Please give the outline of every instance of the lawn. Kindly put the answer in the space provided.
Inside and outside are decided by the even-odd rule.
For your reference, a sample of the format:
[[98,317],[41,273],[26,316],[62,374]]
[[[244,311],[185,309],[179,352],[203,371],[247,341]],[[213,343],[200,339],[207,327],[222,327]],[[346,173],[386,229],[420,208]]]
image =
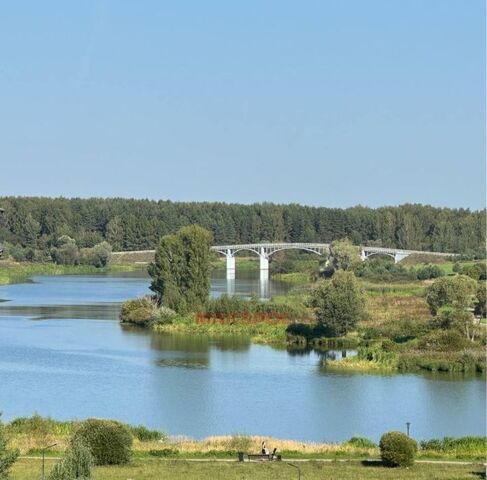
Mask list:
[[[285,462],[240,464],[236,462],[196,462],[153,459],[155,460],[134,460],[130,465],[122,467],[95,467],[93,480],[140,480],[167,479],[176,480],[180,479],[189,480],[237,480],[291,479],[298,478],[298,470]],[[482,474],[484,468],[480,465],[443,465],[417,464],[413,467],[408,469],[391,469],[372,464],[366,466],[359,462],[326,462],[312,461],[308,462],[295,463],[301,470],[301,478],[305,480],[332,479],[349,480],[367,479],[374,480],[392,480],[413,479],[417,480],[450,479],[460,480],[485,478]],[[29,480],[40,478],[41,466],[41,459],[20,459],[14,466],[11,476],[11,480]],[[50,459],[46,461],[46,474],[51,468],[55,461]]]

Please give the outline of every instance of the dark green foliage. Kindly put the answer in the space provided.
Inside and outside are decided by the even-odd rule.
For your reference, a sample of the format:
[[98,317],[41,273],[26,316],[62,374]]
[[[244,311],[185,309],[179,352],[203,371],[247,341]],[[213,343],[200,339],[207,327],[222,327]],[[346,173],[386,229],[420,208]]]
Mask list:
[[59,237],[55,247],[51,248],[51,256],[54,263],[65,265],[76,265],[80,264],[85,265],[91,265],[100,268],[108,265],[111,255],[112,248],[108,243],[104,241],[95,245],[90,248],[87,247],[79,249],[74,239],[64,234],[63,236]]
[[409,270],[400,264],[396,264],[392,258],[388,256],[374,256],[360,263],[354,267],[354,272],[357,276],[368,280],[381,282],[396,281],[407,281],[416,279],[416,273]]
[[413,465],[414,461],[414,457],[417,451],[417,443],[402,432],[389,432],[382,435],[379,445],[381,454],[381,458],[384,464],[389,467],[407,467]]
[[94,458],[89,447],[80,440],[77,440],[72,442],[64,456],[53,468],[48,477],[49,480],[89,480],[91,477],[91,471],[94,465]]
[[338,270],[334,275],[330,281],[323,281],[313,290],[310,303],[314,310],[317,322],[323,326],[326,332],[326,336],[336,337],[343,336],[353,329],[359,320],[365,316],[365,296],[361,286],[352,272],[348,271]]
[[58,264],[67,265],[75,265],[79,263],[79,250],[74,239],[66,235],[62,235],[57,241],[57,246],[51,249],[51,255],[54,262]]
[[76,429],[73,436],[73,444],[79,442],[88,446],[92,454],[97,465],[112,465],[125,464],[131,459],[132,435],[128,426],[113,420],[89,419],[80,423]]
[[415,271],[418,280],[424,280],[438,278],[444,276],[444,272],[441,268],[436,265],[428,264],[422,267],[421,267]]
[[389,247],[463,253],[467,259],[478,255],[485,258],[485,212],[407,204],[402,206],[373,209],[359,206],[345,209],[301,206],[296,204],[276,205],[267,203],[247,205],[202,202],[187,203],[114,198],[66,199],[3,197],[0,202],[5,211],[0,228],[0,238],[10,243],[45,250],[55,246],[56,239],[63,234],[71,236],[81,248],[93,246],[105,239],[117,250],[141,250],[154,248],[159,238],[186,225],[198,224],[212,232],[215,244],[260,242],[274,240],[294,242],[327,242],[348,237],[356,244],[372,244]]
[[5,434],[5,430],[3,425],[0,421],[0,480],[4,480],[8,479],[10,469],[17,459],[19,455],[19,451],[15,449],[9,449],[7,445],[7,439]]
[[478,262],[471,265],[466,265],[460,268],[459,273],[466,275],[475,280],[486,280],[487,275],[486,274],[486,262]]
[[349,445],[358,448],[370,449],[378,447],[376,446],[378,445],[371,440],[367,438],[363,437],[353,437],[345,443]]
[[150,430],[142,425],[136,426],[129,426],[131,432],[134,437],[143,442],[150,441],[158,441],[167,439],[167,435],[163,432],[156,430]]
[[152,449],[148,451],[148,454],[153,457],[163,458],[177,456],[179,453],[179,451],[175,449],[169,448],[163,448],[161,449]]
[[169,307],[179,313],[185,313],[202,309],[205,305],[209,296],[210,286],[209,276],[210,270],[210,247],[212,239],[210,232],[196,225],[181,228],[178,232],[162,237],[156,250],[155,262],[150,266],[149,271],[152,278],[151,288],[157,295],[159,304]]

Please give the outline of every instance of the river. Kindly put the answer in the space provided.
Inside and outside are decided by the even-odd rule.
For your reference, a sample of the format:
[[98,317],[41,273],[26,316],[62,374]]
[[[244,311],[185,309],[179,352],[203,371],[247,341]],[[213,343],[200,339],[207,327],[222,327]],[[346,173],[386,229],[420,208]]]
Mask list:
[[[33,278],[33,282],[0,287],[0,298],[8,301],[0,303],[0,407],[4,420],[38,413],[60,419],[82,419],[90,416],[112,418],[163,430],[172,435],[185,435],[198,438],[213,435],[241,433],[314,441],[343,441],[357,434],[377,440],[386,430],[405,430],[405,422],[410,422],[412,435],[419,439],[446,436],[485,434],[485,383],[482,377],[461,377],[444,374],[428,375],[403,374],[398,375],[339,374],[328,372],[322,365],[323,355],[313,352],[299,354],[250,343],[248,339],[240,337],[213,339],[191,336],[156,334],[142,329],[122,327],[117,320],[121,301],[148,293],[148,277],[138,274],[41,276]],[[222,275],[216,274],[212,280],[212,296],[230,290],[242,295],[263,292],[258,279],[250,273],[242,273],[230,287]],[[266,294],[284,293],[287,286],[271,280],[264,290]]]

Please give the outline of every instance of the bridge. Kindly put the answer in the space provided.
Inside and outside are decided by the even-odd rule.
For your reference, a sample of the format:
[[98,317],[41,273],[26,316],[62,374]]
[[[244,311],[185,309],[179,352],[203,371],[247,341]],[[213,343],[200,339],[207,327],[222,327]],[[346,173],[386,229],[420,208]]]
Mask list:
[[[322,256],[329,253],[330,244],[320,243],[256,243],[254,244],[245,244],[214,246],[210,247],[212,251],[222,254],[226,257],[226,267],[227,279],[235,279],[235,254],[241,251],[250,251],[258,255],[260,260],[260,277],[262,281],[268,279],[269,273],[269,260],[270,256],[279,251],[288,250],[292,249],[306,251]],[[392,257],[396,263],[404,259],[413,254],[417,254],[433,256],[446,257],[454,256],[454,254],[446,253],[397,249],[380,247],[364,246],[360,246],[361,258],[363,261],[375,255],[386,255]]]

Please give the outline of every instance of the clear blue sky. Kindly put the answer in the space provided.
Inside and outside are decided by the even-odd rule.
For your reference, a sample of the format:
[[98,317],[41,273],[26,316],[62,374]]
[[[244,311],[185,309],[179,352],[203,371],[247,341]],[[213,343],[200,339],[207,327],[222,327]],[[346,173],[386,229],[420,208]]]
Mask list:
[[360,204],[375,206],[415,202],[444,206],[483,208],[485,197],[485,0],[268,0],[222,1],[100,0],[66,1],[8,0],[0,3],[0,195],[118,196],[178,200],[212,200],[249,203],[256,201],[291,202],[342,207]]

